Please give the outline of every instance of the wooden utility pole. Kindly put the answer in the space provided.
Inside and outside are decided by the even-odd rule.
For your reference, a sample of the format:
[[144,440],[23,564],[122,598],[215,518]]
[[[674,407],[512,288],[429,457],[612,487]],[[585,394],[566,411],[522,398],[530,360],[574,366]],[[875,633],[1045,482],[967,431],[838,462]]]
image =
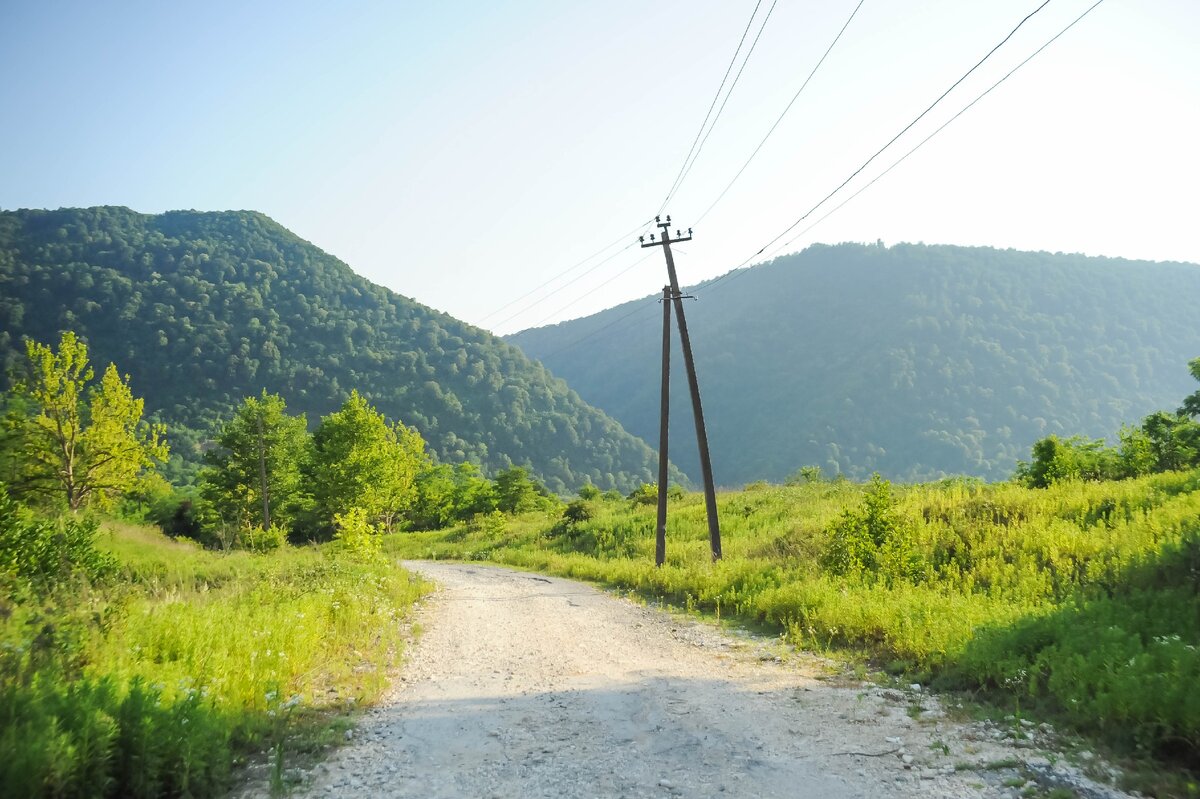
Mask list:
[[671,309],[672,293],[670,285],[663,288],[663,326],[660,424],[657,507],[656,544],[655,557],[656,566],[662,566],[665,561],[666,516],[667,512],[669,415],[671,323]]
[[[691,397],[704,487],[707,517],[713,561],[721,558],[721,540],[709,450],[700,396],[690,341],[683,308],[683,295],[680,291],[670,244],[692,240],[691,228],[685,237],[677,229],[675,239],[670,236],[670,215],[664,223],[656,216],[656,224],[663,230],[660,242],[655,240],[655,235],[651,234],[649,243],[641,236],[641,247],[662,246],[667,266],[671,299],[674,306]],[[663,468],[664,458],[660,463],[660,508],[663,508]]]

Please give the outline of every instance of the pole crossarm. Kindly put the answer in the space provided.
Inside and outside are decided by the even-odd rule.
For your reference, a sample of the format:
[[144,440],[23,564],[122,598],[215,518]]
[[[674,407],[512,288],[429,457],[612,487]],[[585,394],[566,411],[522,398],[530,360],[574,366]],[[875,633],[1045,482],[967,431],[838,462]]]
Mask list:
[[[664,230],[661,240],[656,240],[655,234],[650,234],[650,241],[646,242],[646,236],[639,236],[639,241],[642,248],[658,246],[665,246],[669,247],[670,244],[692,240],[692,229],[688,228],[686,237],[680,230],[676,228],[676,237],[671,239],[669,230],[671,223],[670,215],[668,215],[665,222],[660,221],[661,217],[655,217],[656,225]],[[672,288],[677,291],[678,287],[673,284]]]

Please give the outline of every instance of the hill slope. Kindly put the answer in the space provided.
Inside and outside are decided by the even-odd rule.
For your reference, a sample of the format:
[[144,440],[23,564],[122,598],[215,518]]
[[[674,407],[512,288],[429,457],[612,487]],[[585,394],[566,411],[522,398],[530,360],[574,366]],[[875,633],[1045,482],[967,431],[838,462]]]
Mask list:
[[0,352],[6,375],[23,354],[21,337],[57,342],[60,330],[71,328],[86,338],[95,364],[117,363],[151,411],[172,426],[172,448],[194,465],[203,433],[245,396],[268,390],[283,395],[293,412],[306,412],[311,420],[338,407],[352,387],[358,389],[385,414],[418,428],[442,460],[472,459],[492,471],[514,464],[527,465],[554,490],[570,489],[590,480],[598,486],[628,488],[653,476],[656,460],[650,449],[607,416],[584,403],[566,384],[495,336],[366,281],[344,264],[260,214],[251,212],[138,214],[122,207],[0,212]]
[[[860,478],[874,470],[897,479],[926,479],[954,473],[1004,479],[1035,440],[1048,434],[1113,436],[1120,426],[1158,408],[1174,408],[1194,387],[1186,362],[1200,355],[1200,266],[923,244],[813,246],[696,291],[699,301],[687,305],[718,483],[729,485],[757,479],[780,479],[806,463]],[[632,306],[614,308],[588,318],[518,333],[508,339],[567,380],[579,394],[649,442],[657,442],[661,315],[655,302],[646,298],[643,309],[616,323]],[[695,477],[697,459],[680,359],[675,357],[671,459]],[[592,332],[599,331],[576,347],[567,346]]]

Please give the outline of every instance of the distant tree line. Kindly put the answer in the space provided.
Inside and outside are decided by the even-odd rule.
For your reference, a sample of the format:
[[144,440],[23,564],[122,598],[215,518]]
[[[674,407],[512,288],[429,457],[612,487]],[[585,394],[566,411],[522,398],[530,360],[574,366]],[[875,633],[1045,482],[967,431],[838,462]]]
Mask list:
[[[782,481],[800,464],[818,464],[827,475],[866,481],[874,471],[898,481],[926,481],[963,473],[993,481],[1007,479],[1034,442],[1050,435],[1113,436],[1122,424],[1171,403],[1191,389],[1183,365],[1200,350],[1200,266],[973,247],[903,244],[891,245],[817,245],[751,268],[711,288],[693,287],[699,300],[689,311],[716,481],[729,487],[759,480]],[[508,339],[561,377],[586,401],[608,413],[647,442],[657,442],[661,325],[649,297],[638,314],[632,303],[584,318],[517,333]],[[695,480],[700,473],[691,425],[680,424],[672,459]],[[681,368],[674,371],[672,396],[685,400],[688,388]],[[601,330],[576,349],[562,346]]]
[[[1138,426],[1126,425],[1120,430],[1118,446],[1108,446],[1104,439],[1092,439],[1082,435],[1063,439],[1053,434],[1033,444],[1030,462],[1020,461],[1015,474],[1016,481],[1030,487],[1045,487],[1064,480],[1118,480],[1154,473],[1192,468],[1200,465],[1200,390],[1185,398],[1180,408],[1174,412],[1158,411],[1146,416]],[[1189,362],[1189,372],[1200,382],[1200,357]]]

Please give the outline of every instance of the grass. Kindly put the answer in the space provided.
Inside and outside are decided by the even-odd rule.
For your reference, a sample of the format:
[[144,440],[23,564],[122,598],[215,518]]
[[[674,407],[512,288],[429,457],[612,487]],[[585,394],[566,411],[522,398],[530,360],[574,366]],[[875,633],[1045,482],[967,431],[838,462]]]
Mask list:
[[326,742],[345,710],[378,696],[402,647],[403,617],[427,586],[385,562],[354,559],[327,547],[288,548],[265,556],[242,552],[220,554],[168,539],[149,528],[112,522],[96,536],[96,548],[112,556],[112,567],[102,580],[76,575],[39,588],[8,576],[9,599],[0,602],[0,770],[0,795],[15,796],[213,796],[226,792],[235,766],[257,752],[270,752],[275,763],[273,784],[281,788],[283,766],[295,753]]
[[719,495],[725,559],[711,563],[702,499],[695,494],[672,504],[667,530],[667,564],[653,567],[654,506],[622,501],[592,501],[582,522],[532,515],[513,520],[501,532],[467,525],[435,533],[395,533],[384,542],[389,553],[406,557],[485,560],[601,583],[685,608],[765,625],[797,647],[840,650],[940,685],[976,691],[1014,712],[1035,710],[1128,754],[1186,772],[1200,763],[1200,639],[1200,472],[1182,472],[1117,482],[1059,484],[1045,490],[961,480],[883,490],[834,481],[784,487],[757,485]]

